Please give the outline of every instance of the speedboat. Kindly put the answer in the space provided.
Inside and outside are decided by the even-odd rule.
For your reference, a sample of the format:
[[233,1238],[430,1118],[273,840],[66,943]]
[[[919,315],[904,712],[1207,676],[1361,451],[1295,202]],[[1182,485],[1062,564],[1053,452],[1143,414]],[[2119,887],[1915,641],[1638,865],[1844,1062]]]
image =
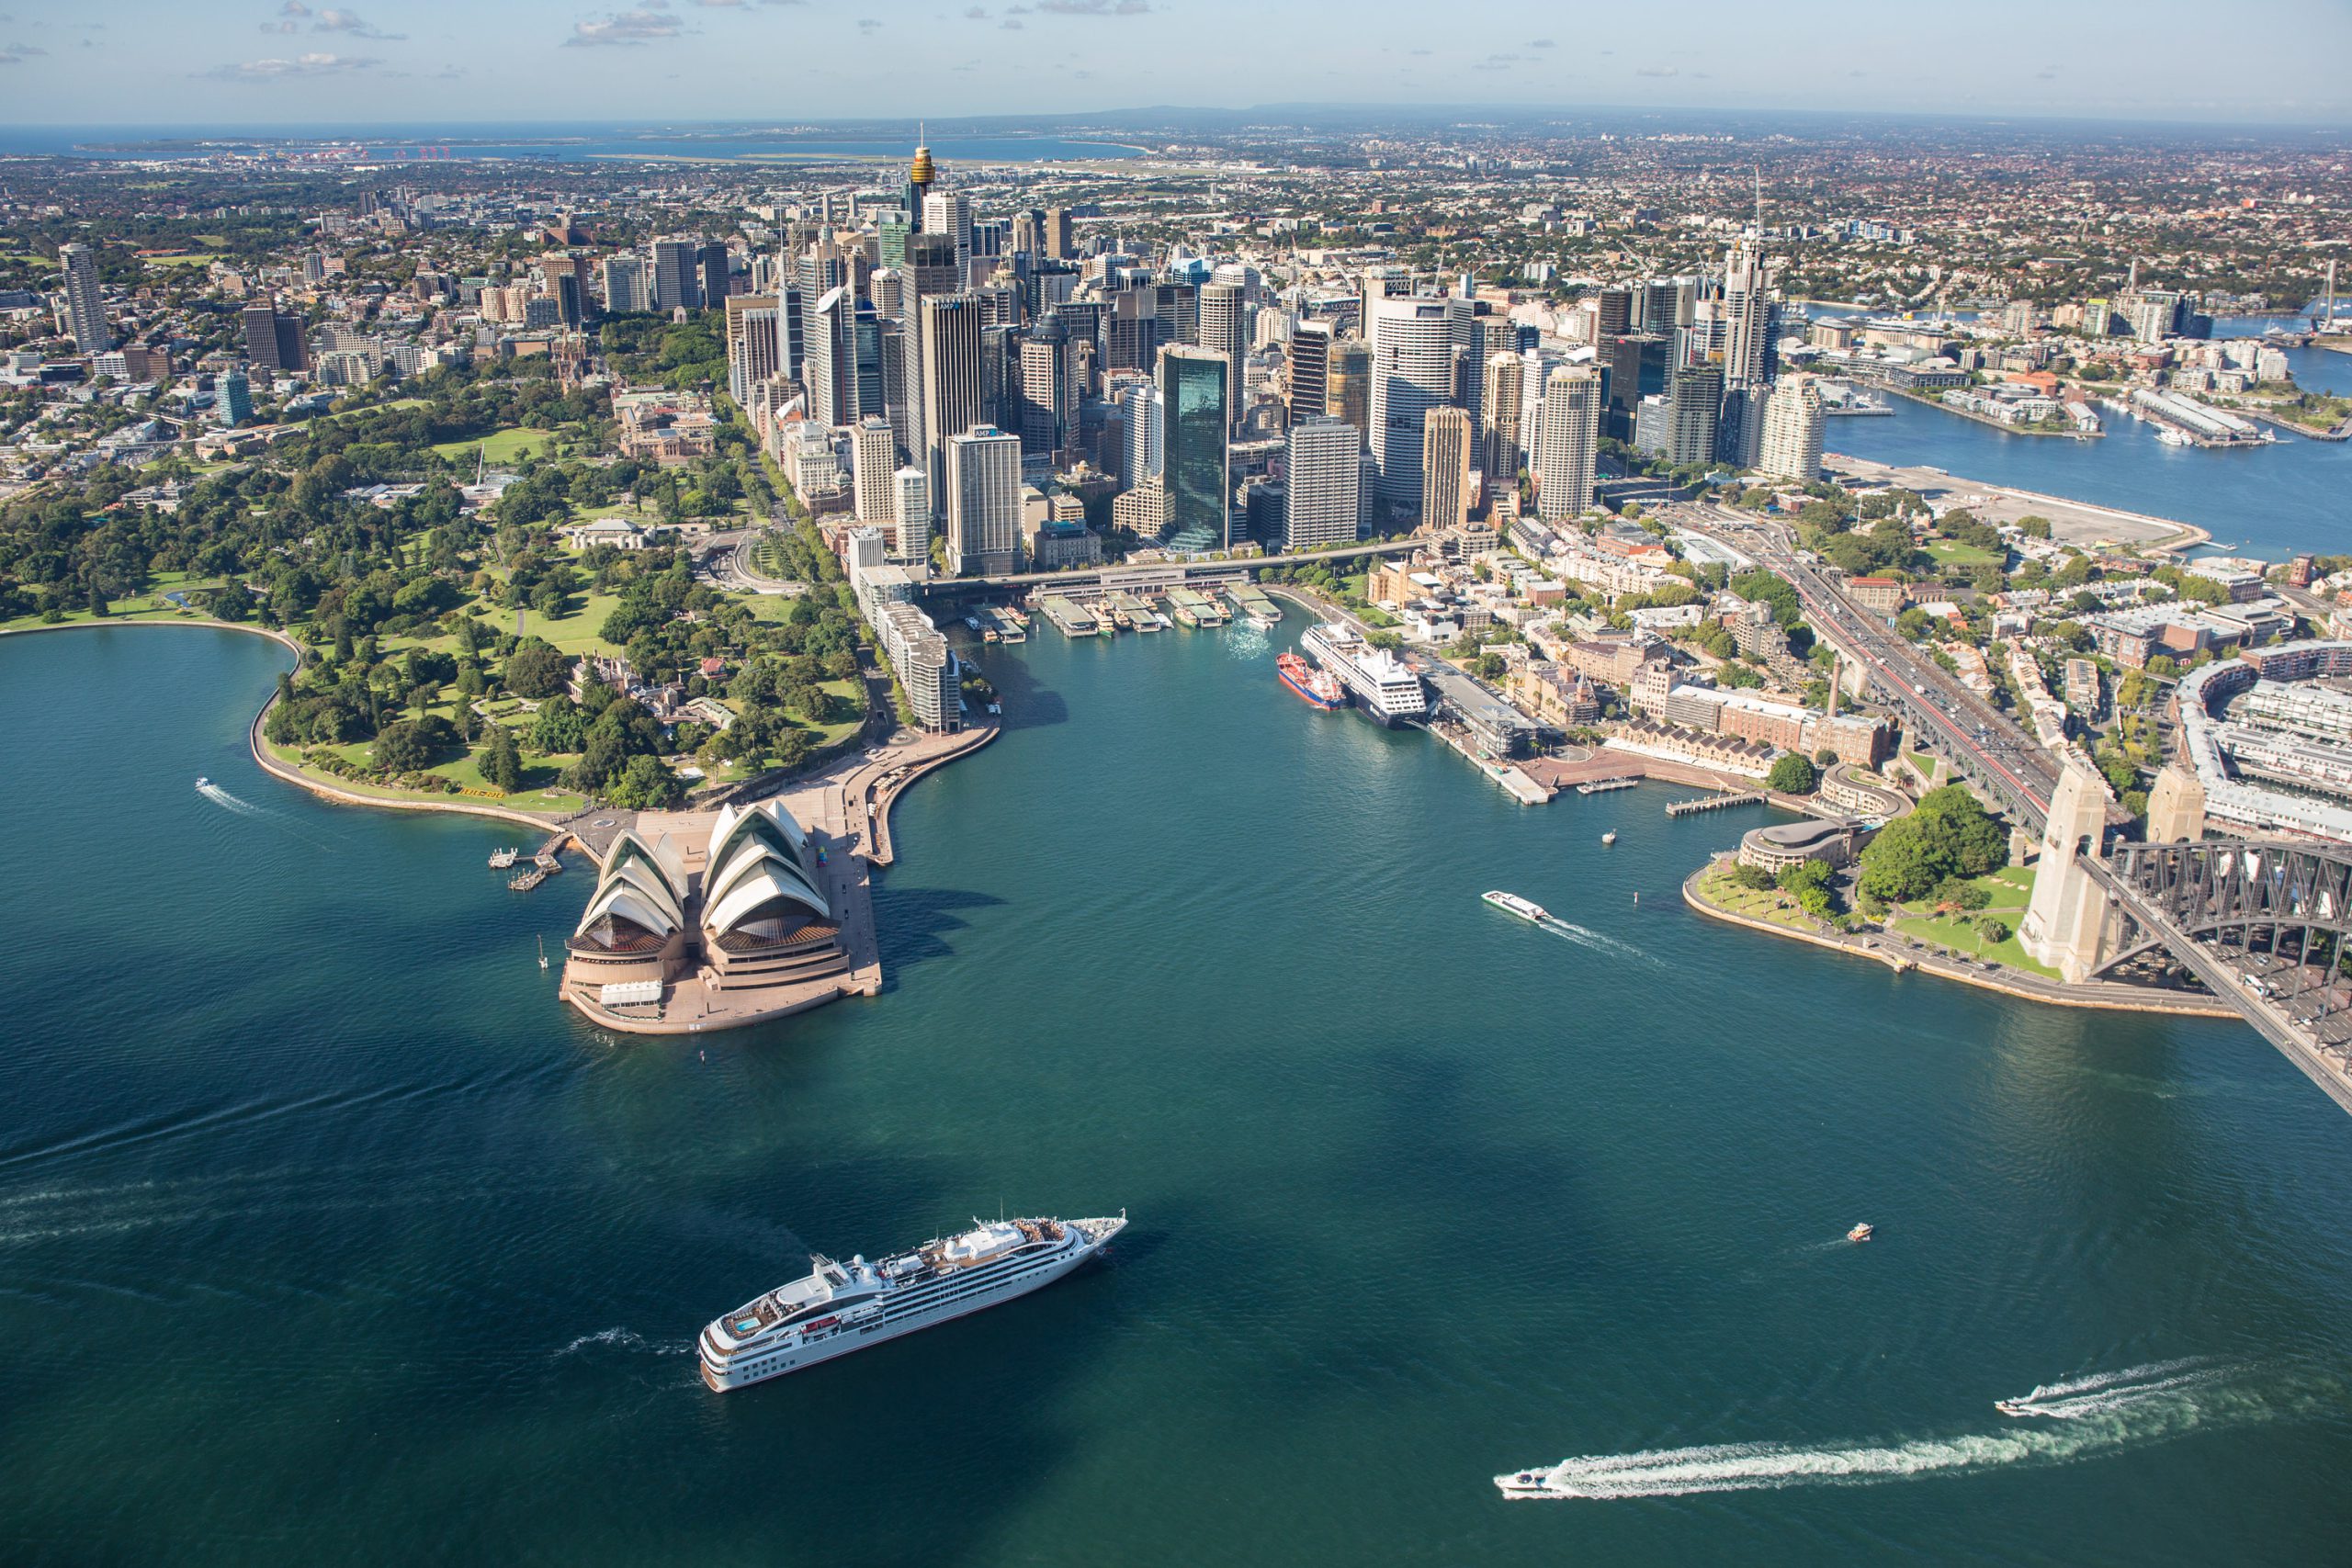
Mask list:
[[1490,890],[1482,896],[1485,901],[1521,919],[1539,923],[1548,919],[1548,914],[1542,907],[1516,895],[1498,890]]
[[200,776],[196,781],[195,788],[200,790],[209,787],[209,781],[208,777]]
[[1601,838],[1601,841],[1604,846],[1613,845],[1619,836],[1615,829],[1605,830]]
[[1863,1242],[1871,1239],[1874,1233],[1872,1224],[1866,1223],[1857,1224],[1847,1233],[1847,1239],[1851,1242]]
[[2037,1416],[2041,1413],[2025,1401],[2007,1399],[1996,1401],[1995,1409],[2006,1416],[2017,1418],[2030,1418]]
[[1523,1471],[1511,1474],[1497,1476],[1494,1482],[1506,1496],[1522,1497],[1544,1495],[1549,1491],[1546,1472],[1539,1471]]

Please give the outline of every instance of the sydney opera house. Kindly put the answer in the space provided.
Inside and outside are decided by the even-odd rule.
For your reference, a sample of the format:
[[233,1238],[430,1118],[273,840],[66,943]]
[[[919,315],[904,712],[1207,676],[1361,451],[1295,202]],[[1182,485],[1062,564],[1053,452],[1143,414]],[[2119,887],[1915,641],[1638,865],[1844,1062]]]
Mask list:
[[601,1025],[639,1032],[684,1032],[760,1021],[873,987],[855,964],[844,933],[824,857],[783,806],[774,800],[709,812],[649,815],[611,842],[583,915],[570,941],[562,985],[563,998]]

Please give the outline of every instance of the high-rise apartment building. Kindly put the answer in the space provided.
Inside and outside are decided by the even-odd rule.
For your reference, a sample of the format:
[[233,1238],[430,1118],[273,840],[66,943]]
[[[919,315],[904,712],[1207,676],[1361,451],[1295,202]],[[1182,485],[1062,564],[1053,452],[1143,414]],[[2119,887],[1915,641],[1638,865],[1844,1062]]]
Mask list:
[[924,468],[910,465],[899,468],[893,478],[893,505],[896,532],[896,558],[904,563],[929,563],[933,512],[931,489]]
[[1759,387],[1768,380],[1772,312],[1769,297],[1770,280],[1759,241],[1744,238],[1730,251],[1725,271],[1723,313],[1727,325],[1724,362],[1725,386],[1736,388]]
[[1496,353],[1487,363],[1481,399],[1483,440],[1479,466],[1492,487],[1514,485],[1521,465],[1521,426],[1526,361],[1518,353]]
[[1357,539],[1361,513],[1362,438],[1358,430],[1327,415],[1311,415],[1290,430],[1287,446],[1287,472],[1283,547],[1291,550],[1351,544]]
[[695,252],[697,293],[703,308],[719,308],[731,292],[729,248],[722,243],[707,242],[699,245]]
[[219,379],[217,405],[220,422],[223,426],[234,428],[252,423],[253,408],[248,378],[243,372],[232,369],[222,374]]
[[1538,516],[1548,524],[1578,516],[1591,505],[1601,402],[1600,378],[1590,367],[1560,366],[1548,375],[1539,412],[1533,476],[1536,486]]
[[725,321],[729,394],[739,405],[748,405],[751,387],[783,371],[776,356],[779,342],[776,326],[777,300],[774,295],[746,295],[730,296],[726,302]]
[[1162,430],[1162,475],[1170,501],[1170,543],[1180,548],[1197,550],[1223,548],[1229,545],[1229,421],[1226,356],[1206,347],[1179,344],[1161,351],[1159,377]]
[[1120,399],[1125,426],[1125,450],[1119,476],[1123,488],[1132,488],[1161,476],[1163,453],[1162,405],[1157,383],[1139,380],[1130,384]]
[[1634,296],[1631,288],[1621,284],[1604,287],[1595,298],[1594,333],[1592,341],[1596,344],[1628,333],[1632,329]]
[[63,272],[63,292],[68,329],[80,354],[96,354],[113,347],[116,340],[107,318],[95,255],[88,246],[75,242],[61,245],[58,254]]
[[1671,374],[1666,399],[1666,457],[1675,466],[1701,466],[1713,463],[1716,457],[1716,440],[1723,402],[1724,376],[1721,367],[1711,364],[1678,367]]
[[947,569],[951,574],[1001,575],[1017,568],[1021,491],[1021,445],[1017,436],[989,424],[976,424],[947,442]]
[[642,257],[633,254],[615,254],[603,259],[600,264],[601,278],[605,310],[612,314],[643,313],[652,309],[649,270]]
[[1043,237],[1045,254],[1057,259],[1072,259],[1076,254],[1073,216],[1069,209],[1061,206],[1046,209]]
[[1469,414],[1462,408],[1448,406],[1430,409],[1424,418],[1424,443],[1421,462],[1423,479],[1420,515],[1425,525],[1440,528],[1455,527],[1467,521],[1471,510],[1474,425]]
[[1052,310],[1018,349],[1018,398],[1020,434],[1024,454],[1051,456],[1062,452],[1075,442],[1078,423],[1078,376],[1069,332],[1058,310]]
[[1813,377],[1786,378],[1774,386],[1765,408],[1759,453],[1755,466],[1765,473],[1809,483],[1821,476],[1826,421],[1823,401]]
[[972,248],[972,215],[970,198],[965,192],[933,190],[924,196],[922,227],[926,233],[946,237],[952,240],[959,289],[968,282]]

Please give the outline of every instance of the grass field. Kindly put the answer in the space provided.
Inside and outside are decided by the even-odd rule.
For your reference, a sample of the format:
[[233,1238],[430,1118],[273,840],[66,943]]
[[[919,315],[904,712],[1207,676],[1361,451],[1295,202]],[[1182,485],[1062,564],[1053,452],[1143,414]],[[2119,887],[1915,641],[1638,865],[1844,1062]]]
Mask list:
[[2035,876],[2033,867],[2007,867],[1973,881],[1990,895],[1990,904],[1978,915],[1997,919],[2011,927],[2011,935],[1998,943],[1987,943],[1981,932],[1962,923],[1958,916],[1905,912],[1888,920],[1888,929],[1911,939],[2041,976],[2057,977],[2058,972],[2030,958],[2018,943],[2016,931],[2021,926]]
[[452,463],[461,458],[471,458],[478,449],[483,453],[488,463],[501,465],[513,462],[526,452],[541,450],[544,443],[555,438],[556,432],[524,427],[504,427],[485,437],[437,444],[429,449]]
[[1739,886],[1730,876],[1730,862],[1719,862],[1701,879],[1696,890],[1703,899],[1741,917],[1810,933],[1818,931],[1817,924],[1798,908],[1791,896],[1777,889],[1756,890]]
[[[397,789],[318,773],[309,774],[329,786],[376,798],[493,805],[524,811],[567,812],[580,809],[585,799],[575,793],[551,788],[560,763],[536,761],[526,755],[524,774],[525,789],[514,795],[483,796],[429,794]],[[492,788],[481,773],[478,751],[435,764],[431,770],[460,784],[462,788],[489,791]],[[373,742],[360,741],[329,749],[363,767],[368,763]],[[268,745],[272,756],[286,766],[300,768],[301,748]]]
[[1984,548],[1951,540],[1938,538],[1929,540],[1925,547],[1926,552],[1940,566],[1971,566],[1997,563],[2002,558]]
[[[597,635],[618,602],[618,595],[590,593],[574,597],[580,606],[571,615],[551,620],[527,609],[525,614],[525,634],[540,637],[566,654],[599,653],[616,656],[621,650]],[[495,617],[503,627],[512,627],[513,610],[503,611]]]

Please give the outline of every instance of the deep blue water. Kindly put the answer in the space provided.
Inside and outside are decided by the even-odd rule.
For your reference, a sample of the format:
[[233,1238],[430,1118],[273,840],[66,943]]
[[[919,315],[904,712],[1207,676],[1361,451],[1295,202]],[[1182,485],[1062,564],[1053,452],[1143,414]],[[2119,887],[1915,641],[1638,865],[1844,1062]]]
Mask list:
[[[2217,545],[2277,560],[2299,551],[2352,552],[2352,443],[2322,443],[2282,433],[2274,446],[2235,450],[2166,446],[2155,439],[2153,426],[2102,408],[2107,435],[2097,441],[2075,441],[2015,434],[1899,398],[1893,417],[1837,418],[1828,423],[1828,449],[1883,463],[1934,466],[1963,479],[1980,479],[2188,523],[2211,531]],[[2287,350],[2296,380],[2310,390],[2339,394],[2352,392],[2352,355],[2316,347]],[[2217,335],[2259,335],[2277,317],[2217,323]],[[1846,313],[1816,309],[1818,317]]]
[[[2351,1530],[2352,1122],[2244,1027],[2039,1009],[1699,920],[1675,897],[1680,875],[1757,817],[1663,818],[1664,786],[1521,809],[1430,739],[1307,710],[1275,682],[1266,641],[1232,630],[990,650],[1012,729],[911,793],[876,897],[888,991],[778,1026],[689,1043],[601,1040],[559,1007],[533,953],[577,917],[586,876],[515,896],[482,863],[511,828],[329,807],[259,774],[243,736],[284,654],[257,638],[130,627],[0,639],[0,784],[13,806],[0,1107],[0,1561],[14,1562],[1480,1563],[2334,1563]],[[805,1268],[803,1252],[893,1248],[999,1207],[1135,1216],[1112,1261],[1015,1304],[783,1382],[720,1398],[695,1382],[686,1347],[704,1320]],[[1489,1478],[1516,1466],[1654,1451],[1620,1500],[1506,1504]],[[2006,1421],[1995,1399],[2194,1358],[2072,1399],[2073,1420]],[[1532,896],[1571,923],[1540,931],[1478,902],[1495,886]]]

